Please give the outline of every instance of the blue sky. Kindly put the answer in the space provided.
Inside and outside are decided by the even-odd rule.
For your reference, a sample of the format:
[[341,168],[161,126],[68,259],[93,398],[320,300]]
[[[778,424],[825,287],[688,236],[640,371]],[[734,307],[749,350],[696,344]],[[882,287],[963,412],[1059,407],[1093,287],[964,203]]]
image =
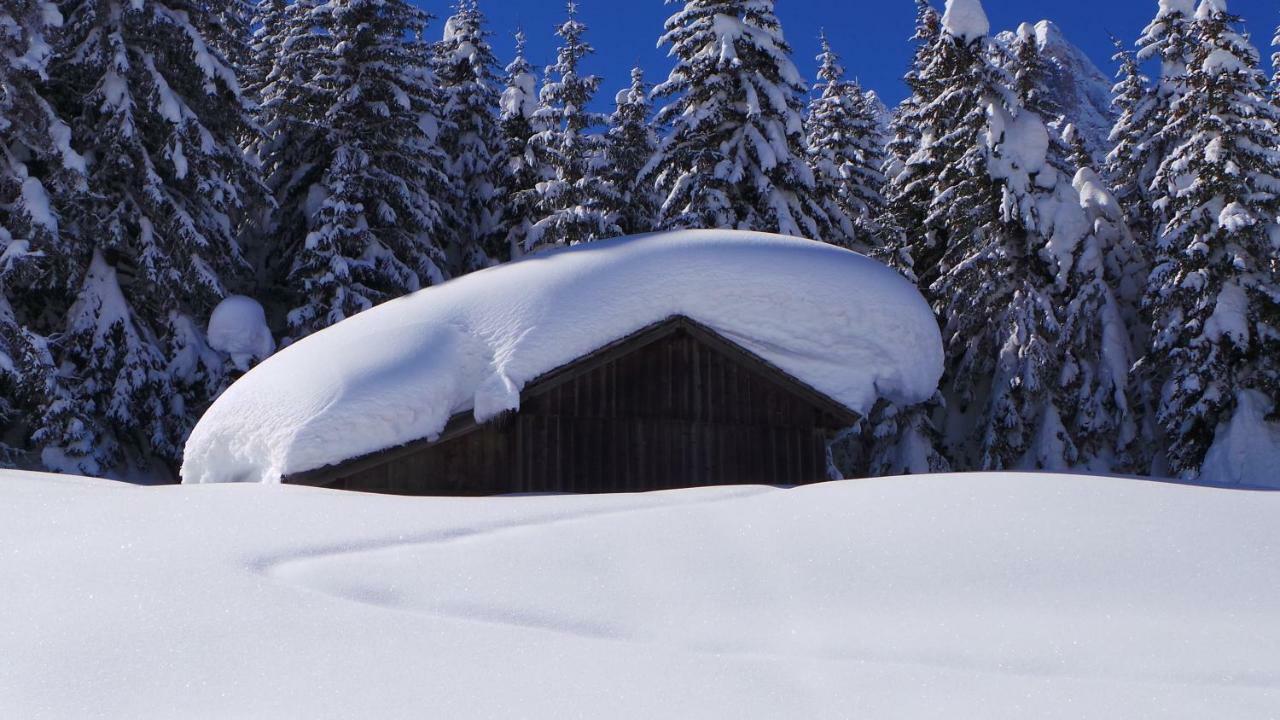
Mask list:
[[[910,58],[914,7],[912,0],[780,0],[776,8],[801,70],[810,79],[816,71],[817,35],[824,26],[850,74],[894,103],[906,93],[900,79]],[[677,7],[655,0],[578,0],[580,17],[589,27],[588,39],[598,51],[586,64],[586,70],[605,77],[598,104],[605,109],[616,91],[628,83],[630,66],[642,65],[652,82],[664,78],[670,68],[665,49],[655,48],[664,21]],[[1107,76],[1113,73],[1109,32],[1131,43],[1155,13],[1157,0],[984,0],[994,29],[1012,29],[1022,22],[1049,18],[1059,23],[1068,39],[1085,49]],[[529,36],[530,60],[540,68],[552,61],[556,44],[553,27],[564,17],[564,4],[556,0],[480,0],[481,8],[489,17],[495,48],[502,63],[509,61],[514,45],[510,35],[521,25]],[[1280,18],[1276,0],[1231,0],[1230,10],[1245,17],[1246,26],[1269,59],[1269,44]],[[439,19],[433,22],[432,35],[439,30],[453,0],[416,0]],[[940,8],[944,0],[934,0]]]

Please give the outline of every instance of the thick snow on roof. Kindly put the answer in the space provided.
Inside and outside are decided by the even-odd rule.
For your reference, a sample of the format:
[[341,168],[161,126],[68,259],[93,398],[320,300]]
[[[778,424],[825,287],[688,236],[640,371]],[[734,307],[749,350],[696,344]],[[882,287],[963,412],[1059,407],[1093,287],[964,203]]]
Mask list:
[[880,396],[901,403],[923,402],[934,392],[943,367],[941,341],[933,314],[914,287],[894,271],[861,255],[817,242],[764,234],[729,231],[685,231],[605,241],[541,254],[472,274],[385,304],[307,338],[273,356],[232,386],[204,415],[186,446],[183,482],[279,482],[279,478],[440,434],[453,414],[472,409],[480,422],[519,406],[520,389],[535,378],[665,318],[680,314],[706,325],[854,411],[865,413]]

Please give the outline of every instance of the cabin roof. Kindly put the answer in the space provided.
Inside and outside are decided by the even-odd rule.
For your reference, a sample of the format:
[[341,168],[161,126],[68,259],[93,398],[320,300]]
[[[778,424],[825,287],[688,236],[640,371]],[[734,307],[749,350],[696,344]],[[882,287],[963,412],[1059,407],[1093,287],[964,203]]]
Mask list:
[[294,343],[250,371],[223,394],[202,417],[186,445],[182,474],[185,482],[268,482],[442,433],[456,415],[470,410],[479,422],[518,408],[523,390],[559,369],[677,315],[692,319],[849,411],[866,414],[880,398],[904,405],[924,401],[935,392],[942,369],[942,345],[935,315],[914,286],[885,265],[844,249],[803,239],[733,231],[683,231],[607,240],[542,253],[468,275],[383,304]]
[[[789,393],[800,398],[830,419],[829,429],[840,429],[853,426],[861,417],[838,402],[787,373],[758,355],[727,339],[712,329],[686,316],[674,315],[644,328],[548,372],[527,384],[521,393],[522,398],[532,397],[551,390],[609,363],[677,333],[687,333],[709,347],[749,367]],[[373,466],[416,452],[428,446],[450,441],[477,430],[490,422],[499,420],[501,416],[478,422],[473,412],[465,411],[453,415],[438,437],[419,438],[396,447],[372,452],[331,465],[286,476],[285,482],[316,485],[335,477],[356,473]]]

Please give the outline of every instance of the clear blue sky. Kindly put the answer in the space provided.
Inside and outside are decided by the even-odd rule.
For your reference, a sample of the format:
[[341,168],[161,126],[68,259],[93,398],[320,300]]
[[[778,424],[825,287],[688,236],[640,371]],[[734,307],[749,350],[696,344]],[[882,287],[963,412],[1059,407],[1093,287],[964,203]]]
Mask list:
[[[910,58],[914,10],[913,0],[779,0],[776,8],[801,70],[810,79],[816,71],[817,35],[824,26],[850,74],[894,103],[906,93],[900,79]],[[589,26],[587,39],[598,51],[586,64],[586,70],[605,77],[598,103],[602,109],[610,103],[615,92],[628,83],[630,66],[638,64],[645,68],[649,81],[664,79],[671,66],[664,49],[655,48],[665,20],[677,7],[658,0],[578,0],[580,19]],[[1156,12],[1157,0],[984,0],[994,31],[1016,28],[1020,22],[1052,19],[1061,26],[1067,38],[1088,52],[1107,76],[1112,75],[1110,32],[1131,43]],[[523,26],[529,38],[529,59],[540,68],[552,61],[556,44],[553,29],[564,16],[564,3],[559,0],[479,0],[489,19],[495,48],[503,65],[510,59],[515,44],[510,36],[518,26]],[[1280,18],[1276,0],[1230,0],[1230,10],[1245,17],[1247,28],[1268,61],[1272,51],[1269,45]],[[415,0],[437,18],[431,27],[432,36],[440,30],[453,0]],[[935,0],[935,6],[941,8],[944,0]]]

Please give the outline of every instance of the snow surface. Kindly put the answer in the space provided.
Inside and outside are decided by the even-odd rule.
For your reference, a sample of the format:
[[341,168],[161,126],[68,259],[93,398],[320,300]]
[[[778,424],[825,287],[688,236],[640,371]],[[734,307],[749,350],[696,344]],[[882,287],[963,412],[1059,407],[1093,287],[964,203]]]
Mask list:
[[990,30],[990,24],[980,0],[947,0],[943,21],[943,26],[947,33],[966,42],[970,42],[988,35]]
[[0,472],[0,659],[0,716],[19,718],[732,718],[1227,718],[1239,720],[1274,718],[1280,705],[1280,494],[1075,476],[974,474],[851,481],[795,489],[717,488],[639,495],[450,499],[396,498],[287,486],[246,485],[138,487],[85,479]]
[[268,358],[275,350],[275,343],[267,324],[264,309],[255,299],[244,296],[234,295],[226,298],[216,307],[210,317],[207,334],[210,347],[229,355],[238,369],[247,371],[254,362]]
[[680,313],[702,323],[855,411],[865,413],[881,397],[906,405],[929,399],[942,372],[941,340],[933,313],[912,285],[895,272],[863,256],[822,243],[765,234],[728,231],[685,231],[603,241],[544,253],[465,276],[385,304],[300,341],[265,361],[232,386],[201,419],[186,446],[183,482],[265,482],[439,434],[453,414],[469,410],[482,422],[519,405],[520,388],[543,374],[654,323]]

